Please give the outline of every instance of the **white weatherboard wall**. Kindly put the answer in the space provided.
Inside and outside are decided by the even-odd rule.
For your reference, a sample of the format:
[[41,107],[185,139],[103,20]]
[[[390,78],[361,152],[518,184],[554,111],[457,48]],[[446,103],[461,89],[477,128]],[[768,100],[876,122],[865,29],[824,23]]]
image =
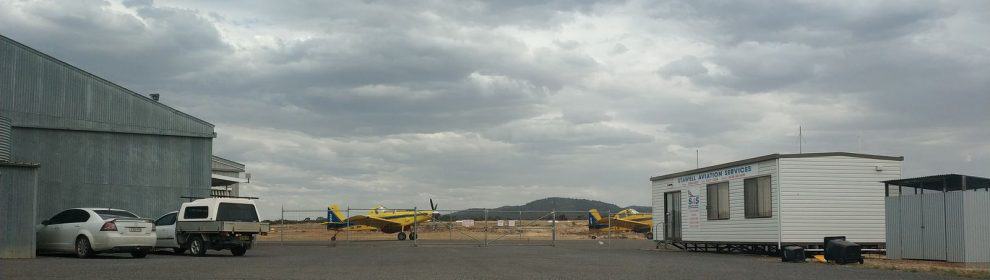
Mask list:
[[[855,242],[885,242],[885,193],[882,181],[892,180],[901,178],[901,163],[897,161],[839,156],[830,157],[780,158],[780,172],[782,191],[783,214],[782,234],[785,242],[822,242],[824,236],[846,236],[848,240]],[[877,172],[877,165],[881,170]]]
[[[720,170],[750,165],[755,168],[753,172],[732,178],[686,184],[678,178],[666,178],[652,182],[654,234],[656,240],[664,240],[664,194],[673,191],[681,191],[682,241],[749,242],[822,243],[824,236],[845,236],[853,242],[874,243],[885,243],[885,197],[883,181],[901,178],[901,161],[895,160],[848,156],[781,155],[777,158],[727,167]],[[772,199],[772,218],[745,218],[744,179],[771,175]],[[728,181],[730,190],[730,217],[726,220],[707,220],[707,197],[706,184]],[[691,194],[698,195],[697,222],[692,224],[693,215],[690,206]],[[697,176],[703,172],[685,175],[685,177]]]
[[[653,201],[655,233],[654,238],[662,241],[664,230],[664,193],[674,191],[681,191],[682,229],[682,240],[689,241],[719,241],[742,242],[778,242],[778,217],[776,213],[779,206],[776,198],[779,194],[778,181],[776,174],[776,159],[761,162],[730,167],[726,169],[752,165],[754,171],[744,176],[725,180],[717,180],[701,182],[694,184],[679,184],[677,177],[653,182]],[[745,178],[751,178],[771,175],[772,200],[774,216],[768,218],[745,218],[743,187]],[[707,220],[707,184],[717,183],[729,181],[730,217],[726,220]],[[692,196],[688,193],[700,196],[697,211],[697,223],[693,225],[689,200]],[[696,176],[696,173],[688,176]]]

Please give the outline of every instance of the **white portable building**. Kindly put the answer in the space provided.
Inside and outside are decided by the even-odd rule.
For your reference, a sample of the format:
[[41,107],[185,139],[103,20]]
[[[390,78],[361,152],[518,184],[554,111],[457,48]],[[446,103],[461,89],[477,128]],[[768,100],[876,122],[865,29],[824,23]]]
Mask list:
[[814,248],[823,243],[823,237],[844,236],[850,241],[862,244],[866,247],[881,247],[885,241],[884,181],[900,178],[902,157],[839,152],[826,153],[774,154],[685,171],[652,177],[654,240],[692,251],[734,251],[756,253],[775,253],[783,245],[794,244]]

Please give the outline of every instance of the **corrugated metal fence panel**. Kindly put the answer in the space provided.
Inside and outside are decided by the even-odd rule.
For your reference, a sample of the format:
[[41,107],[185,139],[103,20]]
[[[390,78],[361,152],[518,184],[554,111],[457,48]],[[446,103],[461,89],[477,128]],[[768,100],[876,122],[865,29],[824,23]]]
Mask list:
[[946,246],[945,248],[946,260],[950,262],[964,262],[967,249],[965,245],[965,214],[963,211],[965,208],[964,192],[954,191],[956,192],[947,192],[945,196],[946,205],[945,222]]
[[990,262],[990,193],[985,189],[975,190],[965,191],[964,199],[965,201],[965,217],[966,245],[967,249],[966,254],[966,261],[970,262],[985,263]]
[[77,207],[112,207],[130,210],[144,217],[155,217],[166,212],[175,210],[182,201],[181,196],[208,196],[211,183],[210,174],[212,139],[202,138],[95,132],[41,129],[14,127],[13,132],[13,143],[18,148],[14,154],[15,160],[40,163],[42,167],[39,171],[39,190],[46,198],[39,201],[38,219],[44,219],[63,209]]
[[923,259],[934,260],[946,260],[946,232],[945,227],[946,223],[945,218],[945,199],[943,193],[938,192],[934,193],[926,193],[922,195],[923,213],[924,238],[923,251],[924,249]]
[[16,126],[124,132],[202,137],[212,137],[213,125],[178,111],[103,79],[24,46],[0,35],[0,103],[0,107]]
[[922,226],[922,201],[921,196],[916,195],[900,196],[901,232],[901,257],[907,259],[919,259],[923,258],[924,254],[923,246],[924,238]]
[[11,151],[11,128],[9,119],[4,117],[0,116],[0,161],[10,161],[11,157],[10,153]]
[[37,168],[0,165],[0,258],[31,258],[35,256],[36,244],[35,226],[36,224],[35,213],[37,209]]
[[898,197],[886,197],[885,200],[886,226],[886,248],[887,257],[891,259],[901,259],[901,252],[900,221],[901,217],[899,199]]

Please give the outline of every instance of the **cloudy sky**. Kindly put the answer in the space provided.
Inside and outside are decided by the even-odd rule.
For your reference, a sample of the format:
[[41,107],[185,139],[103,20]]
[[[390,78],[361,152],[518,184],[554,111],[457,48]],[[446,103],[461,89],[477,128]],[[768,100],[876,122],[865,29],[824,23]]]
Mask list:
[[431,196],[445,208],[492,207],[554,196],[598,199],[623,205],[650,205],[649,177],[695,167],[695,151],[700,149],[702,166],[766,154],[798,152],[797,126],[804,126],[804,151],[846,151],[905,156],[904,176],[951,172],[990,176],[990,2],[986,1],[440,1],[59,1],[45,2],[0,0],[0,33],[138,92],[162,94],[162,101],[216,125],[215,154],[247,164],[254,181],[242,192],[263,197],[263,216],[277,216],[278,207],[320,209],[330,201],[361,208],[380,203],[396,207],[427,207]]

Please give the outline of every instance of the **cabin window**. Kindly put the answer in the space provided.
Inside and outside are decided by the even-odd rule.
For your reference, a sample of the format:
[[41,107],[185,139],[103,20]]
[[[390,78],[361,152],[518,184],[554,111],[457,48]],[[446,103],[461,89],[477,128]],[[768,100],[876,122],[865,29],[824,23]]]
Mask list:
[[184,219],[204,219],[208,218],[209,211],[207,206],[195,206],[191,207],[187,207],[183,215]]
[[711,184],[707,185],[707,202],[708,220],[718,220],[729,219],[729,182],[723,182],[721,183]]
[[744,180],[745,216],[747,218],[767,218],[772,217],[772,203],[771,176],[761,176],[763,177],[750,178]]

